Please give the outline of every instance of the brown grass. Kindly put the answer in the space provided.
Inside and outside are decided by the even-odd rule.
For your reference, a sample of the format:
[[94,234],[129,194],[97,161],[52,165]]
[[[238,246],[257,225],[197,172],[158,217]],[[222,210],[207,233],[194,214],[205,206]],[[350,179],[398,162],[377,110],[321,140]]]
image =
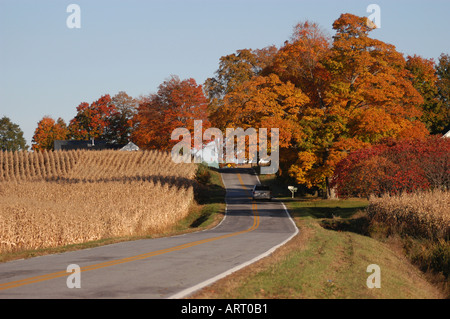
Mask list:
[[147,235],[165,231],[187,215],[189,207],[194,199],[194,184],[195,166],[188,164],[175,164],[168,153],[152,151],[129,152],[111,151],[60,151],[56,152],[0,152],[0,253],[28,249],[54,247],[113,237]]

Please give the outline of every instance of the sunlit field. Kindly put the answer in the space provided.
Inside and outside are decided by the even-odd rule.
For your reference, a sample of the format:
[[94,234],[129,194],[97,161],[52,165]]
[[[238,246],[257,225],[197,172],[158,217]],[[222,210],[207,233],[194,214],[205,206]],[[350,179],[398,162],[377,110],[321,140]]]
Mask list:
[[117,151],[62,151],[58,152],[0,152],[0,252],[53,247],[119,236],[145,235],[164,231],[186,216],[190,205],[194,198],[193,186],[195,171],[195,165],[173,163],[169,154],[155,151],[123,152]]

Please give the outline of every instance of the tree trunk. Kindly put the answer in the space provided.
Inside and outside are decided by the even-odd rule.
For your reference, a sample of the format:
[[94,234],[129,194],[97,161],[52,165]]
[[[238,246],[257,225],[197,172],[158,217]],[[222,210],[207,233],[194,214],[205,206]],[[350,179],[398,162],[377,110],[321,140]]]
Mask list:
[[326,191],[325,198],[328,199],[338,199],[338,198],[335,187],[331,188],[330,185],[330,181],[329,177],[326,177]]

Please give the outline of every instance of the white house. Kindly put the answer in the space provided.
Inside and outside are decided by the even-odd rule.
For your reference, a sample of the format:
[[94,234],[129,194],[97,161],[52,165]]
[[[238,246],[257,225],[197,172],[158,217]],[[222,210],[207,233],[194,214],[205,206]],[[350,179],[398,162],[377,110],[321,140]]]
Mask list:
[[450,130],[445,134],[444,133],[443,137],[448,138],[450,138]]
[[[226,137],[222,143],[217,139],[213,140],[202,145],[201,149],[192,148],[191,153],[194,158],[198,159],[202,162],[204,162],[209,166],[218,168],[220,163],[240,164],[253,163],[257,161],[249,160],[244,155],[244,159],[239,159],[239,155],[246,150],[235,150],[235,156],[231,159],[225,155],[226,143],[227,140]],[[260,159],[258,164],[266,164],[270,163],[270,159]],[[223,149],[221,154],[220,149]]]
[[194,158],[201,159],[201,162],[203,162],[207,163],[207,165],[212,167],[219,168],[218,163],[219,165],[219,150],[218,143],[214,140],[204,144],[203,144],[201,149],[192,148],[192,155]]
[[140,148],[132,142],[131,141],[126,145],[124,146],[119,150],[124,151],[139,151]]
[[[238,155],[242,150],[237,151],[234,158],[230,160],[225,153],[226,137],[222,143],[219,139],[215,139],[202,145],[202,148],[200,149],[193,148],[191,151],[193,157],[201,160],[201,162],[205,162],[208,166],[219,168],[219,163],[227,163],[240,164],[247,163],[247,160],[242,161],[238,160]],[[222,152],[219,151],[222,150]]]

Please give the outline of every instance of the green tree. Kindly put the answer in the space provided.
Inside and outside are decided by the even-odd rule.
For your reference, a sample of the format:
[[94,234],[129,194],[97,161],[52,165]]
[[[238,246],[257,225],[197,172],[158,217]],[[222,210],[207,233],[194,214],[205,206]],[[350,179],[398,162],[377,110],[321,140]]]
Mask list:
[[444,129],[441,133],[446,133],[450,128],[450,54],[441,54],[438,64],[436,66],[436,71],[438,79],[437,85],[438,87],[438,95],[440,100],[442,104],[442,112],[444,115],[444,121],[447,126]]
[[2,151],[9,151],[28,150],[28,146],[23,136],[23,132],[18,125],[12,122],[8,117],[4,116],[4,117],[0,119],[0,147]]
[[448,123],[448,109],[439,97],[438,88],[438,78],[433,59],[425,59],[419,56],[415,55],[413,56],[408,56],[406,67],[411,72],[411,81],[415,89],[420,93],[424,100],[421,107],[423,113],[421,119],[425,124],[430,133],[434,134],[441,133],[445,128]]

